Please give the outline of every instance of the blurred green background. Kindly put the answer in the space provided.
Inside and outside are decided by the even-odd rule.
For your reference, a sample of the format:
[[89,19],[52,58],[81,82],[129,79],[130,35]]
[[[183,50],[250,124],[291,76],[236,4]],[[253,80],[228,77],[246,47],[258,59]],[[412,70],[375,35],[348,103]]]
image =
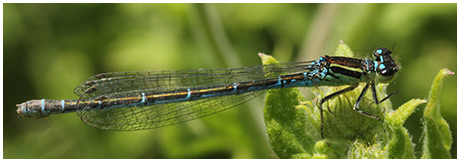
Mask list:
[[[3,109],[3,158],[276,158],[268,144],[262,115],[263,97],[256,99],[243,106],[187,123],[158,129],[132,132],[103,131],[87,126],[81,122],[76,114],[53,115],[42,119],[21,119],[17,117],[15,105],[31,99],[77,99],[72,90],[89,77],[102,72],[236,67],[259,65],[258,51],[273,55],[282,62],[314,60],[322,55],[334,53],[339,40],[343,40],[361,58],[370,57],[373,50],[380,46],[392,48],[395,43],[394,52],[402,66],[397,78],[389,87],[388,92],[399,90],[399,94],[391,98],[395,108],[413,98],[426,98],[435,75],[442,68],[448,68],[456,73],[457,4],[4,4],[3,17],[4,76]],[[457,158],[457,104],[457,75],[446,79],[442,90],[441,113],[450,125],[454,140],[452,147],[453,158]],[[404,123],[413,137],[418,157],[421,153],[421,108]]]

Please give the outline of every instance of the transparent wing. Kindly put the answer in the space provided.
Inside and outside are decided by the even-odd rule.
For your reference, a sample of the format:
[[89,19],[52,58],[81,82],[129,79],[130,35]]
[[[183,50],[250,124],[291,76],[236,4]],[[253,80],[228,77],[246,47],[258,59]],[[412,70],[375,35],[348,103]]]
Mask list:
[[[282,74],[287,74],[296,73],[314,70],[316,68],[312,62],[297,62],[295,63],[289,63],[270,65],[264,65],[241,68],[215,69],[207,69],[176,71],[153,71],[105,73],[93,76],[84,83],[75,89],[75,93],[80,96],[80,99],[89,100],[101,98],[114,98],[131,96],[135,96],[144,93],[153,93],[157,94],[166,93],[172,93],[186,89],[199,89],[203,88],[227,85],[239,82],[263,79],[276,77]],[[204,117],[242,104],[263,93],[265,91],[253,91],[235,95],[228,95],[204,98],[198,100],[167,103],[144,106],[121,107],[105,109],[84,110],[77,112],[83,122],[90,126],[107,130],[136,130],[156,128],[181,123],[195,119]]]
[[305,71],[308,66],[312,62],[296,62],[292,63],[286,63],[270,65],[262,65],[249,67],[239,68],[211,69],[186,70],[182,71],[149,71],[104,73],[96,75],[90,78],[74,90],[74,93],[81,97],[79,99],[89,99],[98,97],[109,94],[116,93],[121,94],[125,92],[141,90],[149,90],[155,92],[171,91],[179,88],[206,87],[220,85],[226,85],[238,82],[245,81],[256,80],[268,77],[275,77],[281,73],[287,74],[292,73],[296,73],[301,71]]
[[95,110],[81,111],[77,112],[83,122],[90,126],[106,130],[125,130],[123,131],[139,130],[157,128],[181,123],[200,118],[235,107],[242,104],[263,93],[265,91],[257,91],[255,92],[251,92],[238,95],[231,95],[208,98],[192,101],[177,102],[173,103],[150,105],[152,106],[137,107],[115,108],[111,109]]

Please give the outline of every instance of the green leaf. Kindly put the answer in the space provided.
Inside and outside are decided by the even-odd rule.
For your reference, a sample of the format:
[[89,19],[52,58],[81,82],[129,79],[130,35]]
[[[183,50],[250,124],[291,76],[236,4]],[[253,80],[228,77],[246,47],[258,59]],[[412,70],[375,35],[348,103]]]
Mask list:
[[[420,99],[413,99],[400,106],[397,110],[393,110],[391,104],[388,100],[378,105],[374,103],[372,93],[365,93],[359,109],[385,120],[383,122],[367,117],[353,110],[353,106],[362,90],[363,85],[353,90],[328,101],[323,104],[324,116],[324,134],[326,138],[322,139],[320,127],[321,121],[318,105],[311,101],[306,101],[296,88],[274,89],[267,92],[264,111],[264,116],[271,145],[275,153],[281,158],[416,158],[414,148],[411,137],[408,131],[403,125],[409,116],[415,112],[417,106],[428,101]],[[436,77],[424,115],[424,139],[425,143],[422,158],[450,158],[449,152],[452,142],[451,133],[447,124],[439,113],[439,91],[443,76],[453,73],[445,69]],[[315,103],[326,96],[346,87],[323,86],[311,88],[316,97]],[[353,54],[348,46],[341,42],[336,51],[335,55],[353,57]],[[378,98],[387,97],[386,90],[387,84],[378,84],[376,88]],[[260,53],[264,65],[278,63],[274,58]]]
[[[304,97],[297,88],[289,88],[287,89],[278,89],[268,90],[265,101],[264,116],[267,129],[267,133],[269,136],[270,142],[275,153],[281,158],[310,158],[313,152],[314,143],[321,138],[320,136],[318,123],[314,120],[318,118],[312,116],[314,110],[307,108],[296,108],[301,102],[305,101]],[[278,63],[273,57],[262,54],[258,54],[262,59],[264,65]]]
[[353,57],[354,55],[352,51],[351,50],[348,45],[346,45],[341,39],[339,42],[339,46],[338,46],[334,55],[337,56]]
[[387,113],[385,119],[385,126],[389,138],[388,147],[387,145],[388,158],[396,159],[407,158],[415,158],[414,150],[411,138],[406,128],[402,127],[405,121],[414,111],[416,107],[421,104],[426,102],[425,100],[417,99],[412,99],[401,106],[395,111]]
[[390,125],[393,126],[402,126],[404,122],[415,110],[416,106],[420,105],[418,104],[426,103],[426,100],[417,99],[413,99],[405,103],[401,106],[395,111],[387,113],[385,119],[385,123]]
[[424,142],[422,150],[422,158],[432,158],[436,159],[445,158],[451,158],[450,151],[452,143],[452,136],[449,127],[448,123],[441,117],[439,99],[440,101],[440,91],[444,77],[448,75],[452,75],[455,74],[447,69],[441,69],[438,74],[435,78],[433,82],[432,87],[430,91],[428,102],[423,115],[423,138]]
[[[274,89],[267,92],[265,101],[264,116],[268,134],[271,145],[275,153],[281,158],[347,158],[352,143],[363,146],[375,143],[376,134],[383,131],[383,123],[371,118],[365,116],[353,110],[353,106],[362,90],[361,86],[345,95],[341,95],[323,104],[324,112],[324,129],[325,139],[321,139],[321,133],[320,126],[321,120],[318,105],[314,104],[310,101],[305,101],[304,97],[297,88]],[[367,93],[361,103],[360,109],[367,112],[383,118],[383,111],[385,107],[388,111],[392,109],[389,100],[377,105],[373,102],[371,93]],[[313,87],[312,90],[317,100],[348,86],[334,87],[324,86],[326,87]],[[348,46],[341,42],[336,51],[335,55],[342,56],[352,57],[353,54]],[[279,63],[273,58],[263,54],[259,54],[264,65]],[[378,84],[376,88],[378,97],[388,96],[385,94],[386,84]],[[376,152],[382,152],[382,147]],[[354,149],[358,152],[364,150]],[[328,113],[329,109],[333,113]]]
[[351,146],[347,158],[354,159],[381,159],[386,158],[386,152],[383,150],[381,145],[377,143],[375,143],[372,145],[370,145],[370,146],[363,141],[355,141]]
[[316,142],[315,147],[315,153],[313,157],[313,158],[320,159],[326,159],[326,158],[330,159],[335,158],[333,159],[341,158],[345,158],[348,150],[349,143],[347,140],[336,138],[326,138],[326,139]]

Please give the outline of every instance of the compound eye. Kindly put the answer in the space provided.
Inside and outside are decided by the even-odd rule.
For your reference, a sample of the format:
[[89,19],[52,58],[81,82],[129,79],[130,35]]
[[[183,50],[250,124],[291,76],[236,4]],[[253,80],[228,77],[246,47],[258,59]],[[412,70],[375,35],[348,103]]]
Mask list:
[[388,65],[380,64],[378,68],[377,67],[378,76],[377,78],[379,82],[384,83],[388,83],[392,81],[396,76],[398,71],[399,71],[399,67],[395,65]]
[[396,72],[392,70],[390,70],[385,69],[383,70],[379,73],[383,76],[390,76],[394,74]]
[[383,76],[387,76],[386,77],[394,75],[399,70],[398,66],[395,65],[391,66],[392,65],[388,66],[383,64],[380,64],[379,67],[379,74]]

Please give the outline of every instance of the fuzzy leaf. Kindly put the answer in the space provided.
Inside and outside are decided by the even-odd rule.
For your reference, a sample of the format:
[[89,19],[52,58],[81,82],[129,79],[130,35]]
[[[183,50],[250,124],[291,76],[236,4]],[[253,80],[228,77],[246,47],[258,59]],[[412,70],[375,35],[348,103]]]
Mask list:
[[411,158],[415,158],[414,150],[411,138],[406,128],[402,127],[405,121],[414,111],[416,107],[421,104],[426,102],[425,100],[417,99],[412,99],[401,106],[395,111],[386,114],[385,121],[385,125],[389,139],[389,142],[387,148],[388,158],[394,159]]
[[[316,101],[324,97],[347,87],[343,86],[335,87],[331,86],[311,87],[312,91],[316,97],[313,101],[306,101],[296,88],[289,88],[268,90],[265,101],[264,116],[268,134],[271,145],[275,153],[281,158],[415,158],[415,156],[410,136],[407,131],[403,126],[404,121],[412,114],[416,106],[426,101],[422,100],[412,100],[400,107],[397,111],[393,111],[391,103],[389,100],[376,105],[371,92],[366,93],[361,101],[359,109],[363,111],[376,116],[386,122],[381,122],[359,113],[352,108],[363,88],[363,84],[356,89],[329,100],[323,104],[324,116],[324,134],[326,138],[322,139],[320,127],[321,120],[319,108]],[[339,56],[354,57],[351,49],[341,41],[334,55]],[[386,91],[387,84],[376,84],[377,97],[382,98],[387,96]],[[264,65],[278,63],[274,58],[266,55],[260,54]]]
[[[267,129],[267,133],[269,136],[270,142],[275,153],[281,158],[309,158],[313,152],[314,142],[321,138],[318,130],[318,125],[311,121],[315,119],[311,117],[311,113],[307,113],[306,109],[295,109],[299,104],[305,100],[303,96],[297,88],[288,88],[286,89],[278,89],[268,90],[265,101],[264,116]],[[262,54],[258,54],[262,59],[264,65],[278,63],[273,57]]]
[[451,158],[450,151],[452,143],[452,137],[450,129],[448,124],[442,117],[440,113],[440,106],[439,102],[440,98],[440,91],[444,77],[448,75],[452,75],[455,74],[447,69],[441,69],[438,74],[434,80],[431,88],[427,105],[424,111],[423,118],[423,137],[424,143],[422,152],[422,158],[431,158],[436,159],[447,158]]

